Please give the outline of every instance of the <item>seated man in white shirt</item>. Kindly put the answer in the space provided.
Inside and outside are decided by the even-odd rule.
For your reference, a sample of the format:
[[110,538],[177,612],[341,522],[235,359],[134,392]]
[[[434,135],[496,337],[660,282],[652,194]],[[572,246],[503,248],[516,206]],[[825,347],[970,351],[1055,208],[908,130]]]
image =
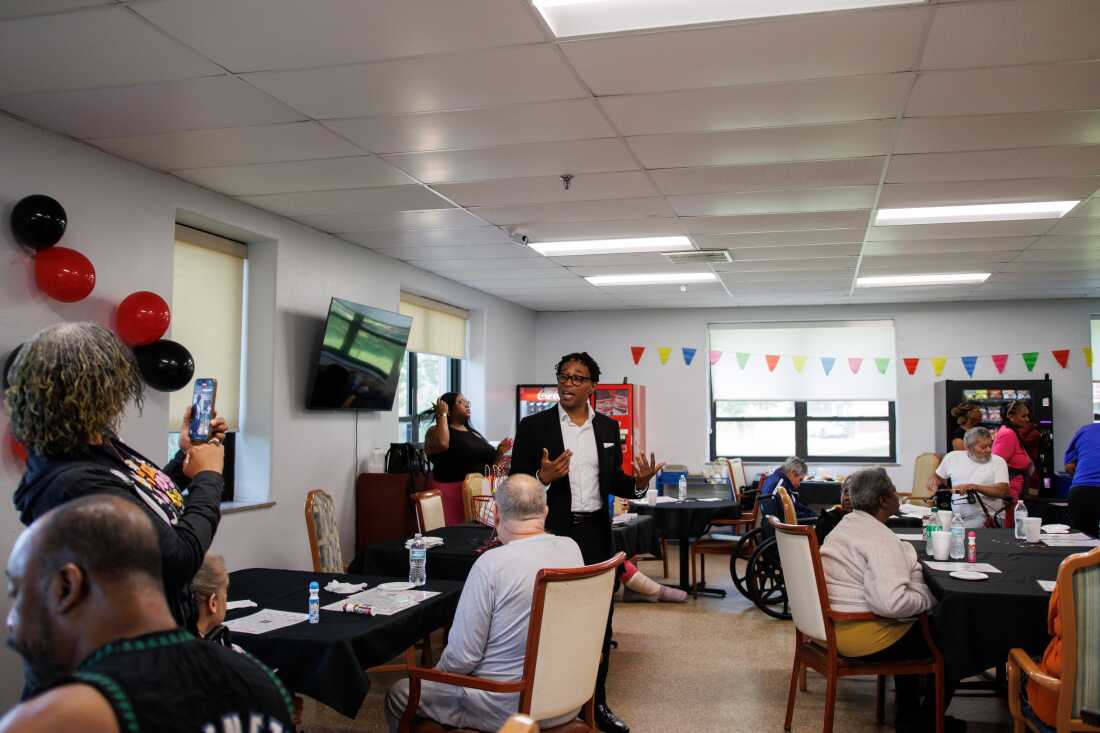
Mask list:
[[967,529],[985,527],[987,516],[1002,525],[1005,498],[1009,495],[1009,476],[1007,464],[1003,458],[992,453],[993,437],[988,429],[980,426],[969,429],[964,436],[965,451],[951,451],[944,458],[929,481],[929,490],[934,493],[946,479],[950,479],[953,492],[951,502],[952,511],[960,515]]
[[[476,561],[464,585],[447,644],[436,669],[494,680],[516,680],[522,676],[535,579],[540,569],[584,566],[581,550],[574,539],[547,534],[543,528],[547,511],[545,487],[533,477],[519,473],[508,478],[496,491],[494,509],[497,532],[504,545],[486,552]],[[494,693],[424,681],[417,714],[449,726],[495,731],[518,710],[519,693]],[[396,732],[408,700],[408,680],[401,680],[391,687],[386,698],[385,713],[391,733]],[[539,723],[545,726],[559,725],[576,716],[576,712],[570,715]]]

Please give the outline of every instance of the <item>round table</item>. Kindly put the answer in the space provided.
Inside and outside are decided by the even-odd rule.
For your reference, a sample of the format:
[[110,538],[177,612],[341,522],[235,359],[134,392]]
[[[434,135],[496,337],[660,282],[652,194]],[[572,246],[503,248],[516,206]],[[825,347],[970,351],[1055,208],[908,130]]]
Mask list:
[[[735,519],[741,516],[740,503],[732,500],[716,500],[686,499],[682,501],[662,501],[652,506],[643,500],[633,502],[632,507],[638,514],[654,516],[661,537],[677,539],[679,544],[679,587],[685,591],[690,591],[689,578],[689,566],[691,538],[702,535],[712,519]],[[697,592],[725,597],[725,591],[719,589],[701,588]]]

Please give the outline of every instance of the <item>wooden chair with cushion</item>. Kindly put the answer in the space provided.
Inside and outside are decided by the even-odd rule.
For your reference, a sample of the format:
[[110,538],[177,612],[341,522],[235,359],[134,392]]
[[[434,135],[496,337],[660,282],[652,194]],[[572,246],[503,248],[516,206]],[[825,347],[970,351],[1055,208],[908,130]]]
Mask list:
[[540,729],[537,723],[529,717],[521,715],[514,715],[509,718],[497,733],[539,733]]
[[780,501],[782,507],[784,518],[784,522],[788,524],[798,524],[797,513],[795,505],[789,494],[783,486],[779,486],[775,491]]
[[626,560],[623,552],[602,563],[578,568],[540,570],[536,576],[522,678],[511,681],[498,681],[419,667],[409,668],[409,701],[399,727],[400,733],[441,733],[445,730],[439,723],[416,716],[422,681],[428,681],[494,692],[520,693],[519,713],[535,720],[548,720],[581,708],[584,719],[574,718],[558,726],[543,729],[544,733],[597,733],[593,696],[616,570]]
[[471,473],[465,477],[462,490],[463,494],[463,502],[466,522],[472,522],[477,521],[473,499],[479,496],[492,496],[491,491],[489,489],[489,483],[484,475],[477,473]]
[[305,505],[305,516],[314,572],[345,573],[334,506],[331,496],[322,490],[313,490],[308,493]]
[[[728,466],[733,499],[743,504],[749,498],[753,499],[751,510],[734,519],[711,519],[708,531],[692,544],[690,552],[692,592],[696,596],[696,558],[699,559],[701,585],[706,585],[705,568],[706,555],[732,556],[742,536],[756,526],[759,516],[759,481],[756,488],[751,489],[747,486],[742,461],[738,459],[729,459]],[[723,530],[715,531],[719,526]]]
[[785,732],[791,730],[796,694],[799,688],[805,691],[804,667],[810,667],[826,677],[826,695],[823,728],[824,733],[832,733],[837,685],[839,677],[877,675],[877,721],[882,724],[885,714],[885,675],[934,674],[936,687],[936,733],[943,733],[943,711],[944,667],[943,657],[932,639],[926,613],[918,619],[931,653],[931,658],[904,661],[876,662],[841,656],[838,651],[835,628],[836,621],[860,621],[877,619],[872,613],[847,613],[831,610],[815,532],[812,527],[780,522],[774,518],[769,518],[775,532],[789,604],[796,631],[796,644],[784,728]]
[[[1100,710],[1100,589],[1100,547],[1085,553],[1075,554],[1062,561],[1056,578],[1059,589],[1058,612],[1062,630],[1061,679],[1044,673],[1032,658],[1019,648],[1011,649],[1007,663],[1009,706],[1012,714],[1014,733],[1023,733],[1027,730],[1041,732],[1100,731],[1100,727],[1082,721],[1082,710]],[[1057,696],[1055,728],[1042,723],[1028,704],[1023,684],[1029,680]]]
[[899,496],[905,497],[908,503],[927,505],[932,503],[934,496],[928,489],[928,481],[938,467],[941,461],[941,455],[934,453],[922,453],[915,458],[914,465],[912,489],[909,493],[899,492]]
[[410,497],[415,509],[418,531],[424,533],[446,526],[443,504],[442,495],[438,490],[430,490],[412,494]]

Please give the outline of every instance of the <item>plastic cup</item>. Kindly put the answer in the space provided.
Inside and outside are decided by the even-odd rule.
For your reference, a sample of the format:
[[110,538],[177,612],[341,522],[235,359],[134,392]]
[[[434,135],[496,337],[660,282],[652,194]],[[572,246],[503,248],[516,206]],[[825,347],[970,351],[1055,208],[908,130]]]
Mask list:
[[940,526],[945,530],[949,530],[951,526],[953,517],[953,511],[949,510],[938,510],[938,517]]
[[1024,520],[1025,535],[1027,543],[1035,544],[1040,541],[1042,519],[1039,517],[1029,517]]
[[935,560],[940,561],[945,561],[949,560],[951,537],[950,532],[937,530],[932,533],[933,553]]
[[656,506],[658,493],[656,488],[649,488],[646,493],[647,503],[651,506]]

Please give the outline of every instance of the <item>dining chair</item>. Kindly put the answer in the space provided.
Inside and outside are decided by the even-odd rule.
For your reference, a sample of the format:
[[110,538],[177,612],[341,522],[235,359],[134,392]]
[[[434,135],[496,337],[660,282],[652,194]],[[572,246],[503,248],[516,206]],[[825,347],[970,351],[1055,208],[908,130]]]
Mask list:
[[314,572],[342,573],[346,571],[342,556],[335,510],[332,498],[328,493],[322,490],[311,490],[307,496],[304,510]]
[[785,487],[780,486],[775,490],[782,507],[784,522],[788,524],[798,524],[797,511],[793,501]]
[[463,504],[466,522],[471,522],[478,521],[473,503],[473,498],[479,496],[491,496],[488,479],[483,475],[479,473],[470,473],[465,477],[462,488],[463,496]]
[[[743,466],[741,459],[727,459],[733,499],[741,503],[742,515],[735,519],[712,519],[706,531],[691,547],[691,584],[693,596],[697,596],[696,569],[696,559],[699,559],[699,578],[703,586],[706,584],[705,565],[707,555],[716,555],[732,557],[742,537],[756,526],[759,516],[759,480],[756,487],[751,488],[747,486]],[[746,501],[751,501],[751,509],[745,511]],[[715,531],[719,526],[723,530]]]
[[918,455],[914,461],[912,488],[910,492],[899,492],[899,496],[903,497],[908,503],[915,504],[930,505],[935,495],[929,491],[927,485],[929,480],[941,462],[941,456],[936,453],[927,452]]
[[442,495],[437,489],[413,493],[410,497],[415,509],[418,529],[422,534],[446,526]]
[[528,716],[520,715],[512,715],[499,730],[498,733],[539,733],[540,729],[537,723]]
[[[1009,706],[1013,721],[1013,733],[1028,731],[1066,733],[1072,731],[1100,731],[1100,726],[1091,725],[1082,720],[1082,709],[1100,709],[1100,566],[1100,547],[1087,552],[1070,555],[1059,565],[1057,584],[1060,594],[1057,607],[1062,630],[1061,677],[1057,678],[1043,672],[1032,658],[1021,648],[1011,649],[1007,663]],[[1055,727],[1047,726],[1036,715],[1028,702],[1024,684],[1030,681],[1054,694],[1057,699]]]
[[574,718],[560,725],[543,729],[543,733],[596,733],[594,691],[616,570],[625,561],[625,554],[620,552],[603,563],[576,568],[540,570],[535,579],[522,677],[509,681],[492,680],[421,667],[410,667],[408,704],[400,722],[399,733],[440,733],[445,730],[452,730],[456,733],[473,733],[467,729],[446,729],[436,722],[416,716],[422,682],[426,681],[494,692],[520,694],[518,712],[535,720],[551,719],[581,709],[584,718]]
[[839,621],[868,621],[880,618],[871,613],[840,612],[831,609],[816,535],[812,526],[779,522],[775,517],[769,517],[779,551],[788,600],[795,628],[795,651],[784,726],[785,731],[791,730],[796,695],[798,689],[806,690],[803,670],[808,666],[826,677],[826,694],[823,727],[823,733],[832,732],[838,679],[842,677],[875,675],[877,679],[877,721],[881,724],[885,716],[885,675],[934,674],[936,688],[936,733],[943,733],[944,683],[944,664],[942,655],[932,639],[927,614],[922,614],[917,618],[931,654],[930,658],[881,662],[870,661],[839,655],[834,624]]

